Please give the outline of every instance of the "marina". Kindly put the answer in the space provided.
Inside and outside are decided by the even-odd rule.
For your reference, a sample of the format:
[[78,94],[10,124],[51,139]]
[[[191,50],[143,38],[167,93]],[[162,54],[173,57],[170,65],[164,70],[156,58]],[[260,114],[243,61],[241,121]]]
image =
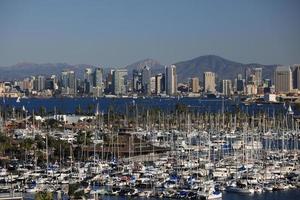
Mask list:
[[290,105],[278,112],[268,113],[263,112],[250,114],[242,111],[232,112],[225,112],[223,103],[219,112],[211,113],[199,112],[192,110],[186,104],[177,105],[173,111],[167,112],[153,108],[140,111],[138,105],[125,107],[125,111],[121,113],[110,109],[105,113],[100,111],[99,104],[95,104],[93,114],[77,116],[60,115],[50,112],[40,116],[35,113],[30,114],[26,109],[13,109],[9,111],[7,107],[1,107],[1,124],[2,130],[1,141],[9,147],[1,151],[1,168],[0,172],[1,194],[31,199],[39,195],[48,195],[56,199],[113,199],[140,198],[207,199],[222,199],[252,196],[259,197],[274,193],[298,191],[300,174],[299,135],[299,123]]
[[0,0],[0,200],[300,200],[300,22],[300,0],[211,1],[207,0],[153,0],[149,1],[131,0],[104,0],[100,1],[62,0],[41,1]]

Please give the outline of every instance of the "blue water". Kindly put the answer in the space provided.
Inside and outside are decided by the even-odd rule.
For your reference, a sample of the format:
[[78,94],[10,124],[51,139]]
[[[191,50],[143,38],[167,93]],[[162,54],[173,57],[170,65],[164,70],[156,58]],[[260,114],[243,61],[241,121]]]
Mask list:
[[[67,113],[71,114],[75,113],[76,108],[80,107],[83,111],[87,112],[90,106],[94,112],[97,104],[101,112],[107,113],[108,109],[112,109],[116,112],[123,113],[129,112],[137,107],[140,112],[146,109],[153,108],[159,109],[166,112],[171,112],[175,110],[177,104],[182,104],[188,107],[188,109],[202,113],[208,112],[212,113],[221,112],[233,112],[238,109],[245,112],[252,114],[260,112],[265,112],[271,115],[279,113],[286,112],[282,104],[265,104],[259,105],[255,104],[247,105],[240,103],[235,103],[234,101],[227,99],[224,100],[220,99],[211,99],[189,98],[139,98],[135,99],[131,98],[97,98],[99,99],[85,97],[87,98],[38,98],[22,99],[19,103],[13,98],[7,99],[0,101],[0,105],[3,107],[15,107],[16,109],[20,109],[24,106],[26,110],[31,113],[33,111],[38,112],[41,107],[45,107],[47,112],[52,112],[53,114],[55,109],[57,113]],[[126,112],[126,106],[128,109]]]

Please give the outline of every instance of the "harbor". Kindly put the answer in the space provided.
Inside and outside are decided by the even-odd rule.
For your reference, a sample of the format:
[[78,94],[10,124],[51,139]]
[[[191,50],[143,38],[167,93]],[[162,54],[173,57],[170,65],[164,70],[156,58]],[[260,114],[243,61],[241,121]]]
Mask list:
[[147,199],[165,198],[170,199],[220,199],[246,197],[258,197],[274,193],[298,191],[300,167],[299,142],[299,121],[290,104],[272,112],[258,112],[250,114],[243,111],[225,112],[224,103],[214,112],[200,112],[185,104],[176,105],[175,109],[167,112],[156,108],[149,108],[140,110],[138,105],[134,104],[125,107],[124,112],[110,108],[105,113],[101,111],[99,104],[95,104],[93,112],[80,115],[59,114],[51,112],[40,115],[36,112],[29,112],[24,106],[20,109],[11,109],[1,106],[1,149],[0,191],[3,199],[10,197],[28,199],[36,199],[47,196],[51,199],[124,199],[128,198]]

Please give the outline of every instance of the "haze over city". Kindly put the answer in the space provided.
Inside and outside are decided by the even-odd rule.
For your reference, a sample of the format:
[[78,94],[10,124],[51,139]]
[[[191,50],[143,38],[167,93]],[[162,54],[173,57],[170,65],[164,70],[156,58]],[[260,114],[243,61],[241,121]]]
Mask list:
[[65,62],[72,64],[87,64],[100,65],[106,67],[121,67],[145,58],[154,58],[164,64],[170,64],[177,61],[190,59],[202,55],[212,54],[222,56],[229,59],[244,63],[281,64],[289,64],[300,63],[300,47],[299,43],[300,27],[300,2],[296,0],[281,1],[277,0],[255,1],[181,1],[175,0],[157,1],[140,1],[136,0],[118,1],[38,1],[34,0],[26,1],[5,1],[0,1],[0,66],[7,66],[22,62],[48,63]]

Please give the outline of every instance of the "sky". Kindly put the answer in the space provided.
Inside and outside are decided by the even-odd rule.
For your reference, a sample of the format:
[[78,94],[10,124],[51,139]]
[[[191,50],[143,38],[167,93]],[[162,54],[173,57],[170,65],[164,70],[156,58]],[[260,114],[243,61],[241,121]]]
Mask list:
[[47,63],[65,62],[72,64],[87,64],[100,65],[106,67],[121,67],[146,58],[152,58],[164,64],[169,64],[208,54],[218,55],[228,59],[244,63],[279,64],[289,64],[300,63],[300,0],[167,0],[54,0],[26,0],[0,0],[0,66],[7,66],[22,62]]

